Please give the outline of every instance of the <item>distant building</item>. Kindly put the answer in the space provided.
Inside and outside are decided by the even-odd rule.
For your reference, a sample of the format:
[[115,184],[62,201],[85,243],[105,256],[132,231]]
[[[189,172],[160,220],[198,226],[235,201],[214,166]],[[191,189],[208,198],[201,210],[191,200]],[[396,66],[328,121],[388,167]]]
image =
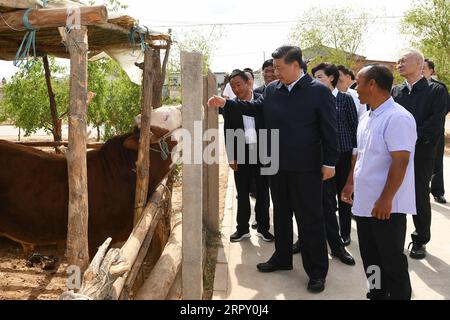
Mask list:
[[327,58],[331,55],[336,55],[336,54],[345,56],[355,62],[352,69],[356,75],[364,66],[371,64],[381,64],[387,66],[393,72],[396,68],[397,63],[393,61],[371,60],[364,56],[356,54],[351,54],[351,53],[321,45],[311,47],[303,50],[303,54],[304,58],[307,62],[313,60],[319,60],[323,62],[327,62]]

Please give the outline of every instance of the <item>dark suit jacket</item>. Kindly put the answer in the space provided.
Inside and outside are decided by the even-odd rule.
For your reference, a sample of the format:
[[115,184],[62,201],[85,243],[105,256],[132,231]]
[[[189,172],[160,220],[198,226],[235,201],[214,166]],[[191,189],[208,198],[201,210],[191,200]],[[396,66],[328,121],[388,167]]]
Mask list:
[[305,75],[294,87],[291,92],[279,81],[271,83],[266,89],[262,97],[252,102],[227,100],[226,108],[234,108],[249,116],[264,115],[265,125],[268,130],[279,130],[279,150],[280,170],[302,172],[315,172],[320,171],[323,165],[335,166],[338,158],[338,142],[336,104],[334,97],[329,89],[318,81],[312,79],[309,75]]
[[[446,85],[444,83],[434,79],[431,79],[431,82],[436,83],[442,85],[445,89],[447,93],[448,93],[448,89]],[[446,113],[447,115],[450,111],[450,95],[449,93],[447,97],[447,109]]]
[[254,93],[256,93],[260,95],[264,94],[264,90],[265,91],[267,86],[265,85],[263,85],[259,87],[254,90]]
[[[230,141],[228,141],[227,130],[232,130],[234,131],[240,129],[245,130],[243,116],[242,112],[230,106],[226,106],[220,113],[223,115],[224,119],[225,141],[227,148],[227,152],[229,160],[233,160],[237,161],[237,152],[238,144],[237,137],[234,138],[234,154],[232,155],[228,148],[230,148]],[[262,114],[257,114],[259,115],[254,116],[255,120],[255,127],[257,134],[260,129],[264,129],[264,118]],[[255,92],[253,94],[255,100],[259,99],[262,95]],[[237,97],[234,101],[238,101]],[[258,140],[258,147],[259,145],[259,138]]]
[[447,109],[447,101],[448,93],[442,85],[432,82],[428,82],[427,78],[423,78],[414,85],[410,94],[406,83],[393,88],[392,93],[394,100],[408,110],[414,117],[417,123],[418,137],[416,152],[416,157],[434,157],[437,144],[439,138],[442,133],[442,126]]

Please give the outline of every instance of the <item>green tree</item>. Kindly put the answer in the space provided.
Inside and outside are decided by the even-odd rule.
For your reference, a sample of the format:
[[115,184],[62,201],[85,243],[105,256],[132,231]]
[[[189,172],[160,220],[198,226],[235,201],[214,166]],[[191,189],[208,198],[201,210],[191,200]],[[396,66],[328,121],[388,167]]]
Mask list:
[[89,124],[95,127],[97,132],[97,141],[100,141],[101,137],[101,128],[108,120],[108,111],[106,107],[109,98],[111,94],[110,89],[110,78],[114,69],[118,67],[110,59],[103,59],[93,62],[89,62],[88,67],[88,85],[89,91],[94,92],[95,96],[88,107],[87,119]]
[[299,46],[303,49],[309,49],[310,63],[312,65],[325,61],[337,64],[343,64],[352,67],[356,61],[357,57],[357,52],[364,46],[364,39],[367,35],[368,27],[372,19],[369,14],[352,8],[327,8],[313,7],[305,11],[305,13],[292,29],[290,35],[290,42]]
[[[29,69],[22,67],[19,70],[4,87],[4,99],[2,103],[2,110],[3,118],[13,122],[15,126],[23,129],[26,136],[30,136],[40,129],[44,129],[47,133],[51,133],[56,136],[54,124],[51,114],[49,105],[50,105],[42,60],[38,59]],[[52,74],[57,76],[52,80],[53,91],[55,95],[56,104],[59,108],[57,116],[60,119],[64,118],[67,114],[69,102],[69,88],[68,79],[64,75],[66,72],[65,68],[56,64],[55,59],[50,59],[50,69]]]
[[203,56],[203,70],[205,74],[210,67],[217,47],[217,44],[223,36],[222,27],[213,26],[210,30],[194,30],[176,35],[176,41],[171,52],[168,65],[168,72],[173,73],[180,72],[181,66],[180,55],[181,51],[195,51],[201,53]]
[[106,100],[104,106],[106,114],[105,131],[105,140],[115,135],[130,132],[134,125],[134,119],[141,111],[141,86],[131,82],[127,75],[116,62],[110,60],[111,66],[110,73],[107,77],[108,83]]
[[436,65],[437,76],[450,87],[450,66],[449,62],[450,56],[450,0],[422,0],[420,1],[415,1],[412,9],[407,12],[402,22],[402,32],[407,35],[411,36],[412,45],[420,49],[426,57],[434,61]]
[[127,9],[128,7],[128,5],[122,3],[121,1],[117,0],[100,0],[102,1],[94,0],[89,0],[89,5],[94,5],[100,3],[101,3],[107,7],[109,11],[114,12],[118,12],[122,9]]

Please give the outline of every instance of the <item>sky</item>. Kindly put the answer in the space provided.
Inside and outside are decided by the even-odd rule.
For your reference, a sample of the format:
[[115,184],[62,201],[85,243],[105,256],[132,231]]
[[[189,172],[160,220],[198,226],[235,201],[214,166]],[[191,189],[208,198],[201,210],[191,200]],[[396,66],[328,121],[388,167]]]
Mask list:
[[[262,65],[264,58],[270,58],[271,54],[277,47],[288,43],[288,39],[294,20],[301,18],[305,11],[314,6],[325,7],[345,7],[362,9],[377,17],[386,16],[395,17],[402,16],[412,5],[411,0],[338,0],[285,0],[281,2],[266,0],[225,0],[221,1],[201,0],[173,0],[163,1],[121,0],[130,7],[123,12],[139,20],[140,24],[150,28],[166,32],[171,26],[175,35],[192,30],[193,27],[182,27],[182,25],[221,23],[251,23],[247,25],[235,25],[222,27],[223,38],[216,44],[211,67],[214,72],[229,72],[237,68],[251,67],[258,70]],[[401,35],[398,29],[399,19],[377,19],[369,29],[365,45],[358,53],[365,56],[369,59],[395,61],[401,50],[409,46],[407,39]],[[16,68],[12,66],[12,62],[0,62],[0,77],[9,77],[15,72]],[[195,27],[206,32],[210,32],[211,26]],[[255,22],[264,22],[267,24],[250,24]],[[266,22],[282,22],[268,24]]]

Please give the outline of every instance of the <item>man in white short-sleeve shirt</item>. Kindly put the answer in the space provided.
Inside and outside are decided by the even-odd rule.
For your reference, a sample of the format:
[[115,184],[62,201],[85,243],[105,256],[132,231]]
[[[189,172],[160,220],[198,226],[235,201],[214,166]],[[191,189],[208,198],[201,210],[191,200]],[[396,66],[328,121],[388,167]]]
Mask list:
[[374,65],[362,69],[358,75],[358,93],[362,103],[370,105],[372,110],[363,117],[358,129],[358,152],[346,186],[342,193],[342,200],[353,204],[353,213],[356,217],[357,222],[360,251],[367,277],[373,277],[374,268],[380,271],[380,283],[370,283],[369,299],[378,299],[409,300],[411,296],[411,286],[408,271],[408,262],[404,252],[407,215],[416,215],[414,172],[414,155],[417,138],[416,124],[413,116],[404,108],[393,100],[390,94],[394,78],[391,71],[386,66]]

